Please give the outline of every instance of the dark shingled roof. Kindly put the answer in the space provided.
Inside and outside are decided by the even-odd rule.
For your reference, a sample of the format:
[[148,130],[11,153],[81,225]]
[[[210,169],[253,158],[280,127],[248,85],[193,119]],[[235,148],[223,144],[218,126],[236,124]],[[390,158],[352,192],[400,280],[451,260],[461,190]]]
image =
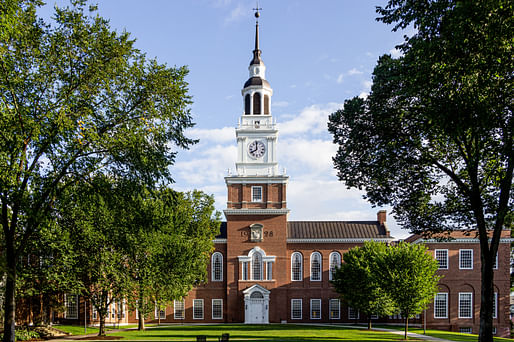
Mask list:
[[[342,239],[381,238],[389,237],[384,226],[375,221],[289,221],[287,224],[287,237],[291,239]],[[220,234],[216,236],[216,239],[227,239],[227,222],[221,222],[220,229]]]
[[333,239],[356,238],[383,238],[387,236],[386,228],[375,221],[289,221],[287,228],[287,237],[291,239]]
[[244,87],[245,88],[249,86],[265,86],[270,87],[270,85],[268,81],[257,76],[255,76],[250,78],[245,82]]
[[227,222],[221,222],[220,228],[220,234],[215,237],[217,239],[226,239],[227,237]]

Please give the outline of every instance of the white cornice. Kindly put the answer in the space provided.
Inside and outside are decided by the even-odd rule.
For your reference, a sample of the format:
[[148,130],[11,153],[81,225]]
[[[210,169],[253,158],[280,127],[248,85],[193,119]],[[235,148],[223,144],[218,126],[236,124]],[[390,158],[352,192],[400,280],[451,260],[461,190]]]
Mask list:
[[225,244],[227,243],[227,239],[219,238],[221,239],[215,239],[214,238],[213,243],[217,244],[215,243],[221,244]]
[[362,243],[368,241],[387,242],[391,242],[395,240],[394,238],[390,237],[388,238],[288,238],[286,243]]
[[[427,239],[425,239],[419,238],[421,239],[415,240],[416,241],[410,243],[414,244],[425,243],[444,244],[451,243],[453,244],[458,243],[480,243],[480,240],[477,238],[453,238],[450,240]],[[502,243],[509,243],[514,242],[514,238],[501,238],[499,242]]]
[[287,184],[288,182],[289,176],[283,175],[275,175],[273,176],[228,176],[224,177],[227,185],[232,184],[265,184],[274,183]]
[[225,209],[224,212],[225,215],[282,215],[287,214],[291,211],[288,209]]

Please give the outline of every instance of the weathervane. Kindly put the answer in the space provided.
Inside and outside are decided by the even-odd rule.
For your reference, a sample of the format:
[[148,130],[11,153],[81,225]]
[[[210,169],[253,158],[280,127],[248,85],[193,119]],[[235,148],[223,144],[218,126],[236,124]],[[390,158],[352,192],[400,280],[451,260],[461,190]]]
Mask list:
[[257,18],[257,22],[260,15],[259,11],[263,9],[259,7],[259,5],[258,0],[256,2],[256,8],[253,8],[253,9],[255,12],[255,17]]

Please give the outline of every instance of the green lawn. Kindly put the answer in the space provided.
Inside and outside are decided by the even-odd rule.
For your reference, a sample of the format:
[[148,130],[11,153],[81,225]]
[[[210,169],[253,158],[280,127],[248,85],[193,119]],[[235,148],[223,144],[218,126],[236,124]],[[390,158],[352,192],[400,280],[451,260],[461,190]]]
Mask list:
[[[84,326],[72,325],[53,325],[53,327],[60,330],[71,334],[72,335],[84,335]],[[87,334],[98,333],[99,330],[98,327],[89,327],[88,325],[87,330]],[[117,329],[118,325],[117,324],[114,328],[113,325],[109,324],[110,325],[106,325],[106,330],[108,334],[109,330]],[[120,328],[134,328],[138,326],[133,324],[134,325],[124,325],[126,326],[121,325]]]
[[[449,340],[453,341],[472,342],[476,342],[478,339],[478,335],[472,334],[468,334],[438,330],[432,330],[426,329],[426,335]],[[393,329],[401,331],[405,331],[403,326],[391,326],[377,325],[376,327],[384,328]],[[422,335],[424,331],[422,328],[409,328],[409,332],[416,333]],[[514,340],[510,339],[497,337],[494,337],[494,341],[500,342],[504,342],[508,341],[511,342]]]
[[217,341],[221,334],[226,333],[230,333],[230,341],[314,341],[318,342],[353,341],[397,341],[402,339],[402,336],[397,335],[384,332],[347,328],[324,326],[298,325],[288,324],[282,325],[278,324],[264,325],[230,325],[206,325],[184,326],[166,326],[149,329],[143,332],[136,331],[138,330],[118,332],[109,334],[115,336],[122,336],[126,339],[135,340],[139,340],[143,339],[154,340],[187,341],[196,341],[196,335],[207,335],[207,341]]

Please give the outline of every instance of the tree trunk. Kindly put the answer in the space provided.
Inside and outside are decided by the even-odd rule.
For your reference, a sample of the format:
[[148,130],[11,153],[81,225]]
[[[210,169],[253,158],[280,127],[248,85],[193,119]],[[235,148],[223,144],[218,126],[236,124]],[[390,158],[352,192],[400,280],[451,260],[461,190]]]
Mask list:
[[493,260],[492,253],[485,254],[482,250],[481,257],[481,296],[480,319],[479,342],[493,342],[493,337],[492,330],[493,326],[492,322],[494,293],[493,280],[494,273],[492,260]]
[[405,326],[404,339],[407,340],[408,338],[408,313],[405,318]]
[[145,330],[145,328],[144,315],[140,312],[139,312],[138,329],[140,331]]
[[104,314],[99,310],[98,312],[100,321],[99,330],[98,336],[105,336],[105,318],[106,318]]
[[4,313],[5,317],[4,322],[4,331],[3,342],[15,342],[15,308],[16,310],[15,301],[16,275],[16,263],[13,243],[12,239],[6,239],[6,251],[7,273],[5,291]]
[[371,330],[372,326],[372,322],[371,317],[372,316],[368,315],[368,330]]

